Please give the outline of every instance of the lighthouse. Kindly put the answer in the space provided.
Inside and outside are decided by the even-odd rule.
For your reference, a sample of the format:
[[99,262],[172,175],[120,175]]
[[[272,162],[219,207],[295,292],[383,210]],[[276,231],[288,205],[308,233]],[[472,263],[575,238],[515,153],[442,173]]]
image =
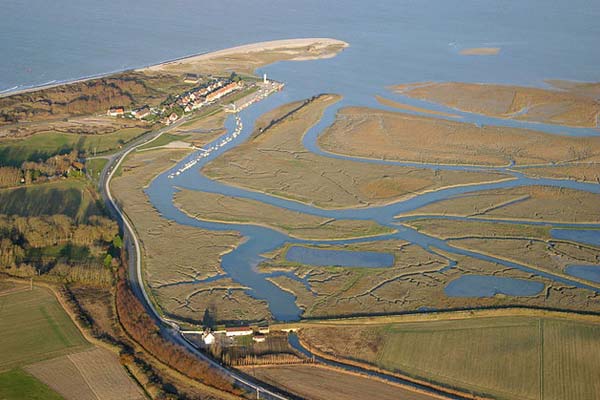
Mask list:
[[266,84],[267,84],[268,80],[267,82],[267,75],[265,72],[263,75],[263,83]]

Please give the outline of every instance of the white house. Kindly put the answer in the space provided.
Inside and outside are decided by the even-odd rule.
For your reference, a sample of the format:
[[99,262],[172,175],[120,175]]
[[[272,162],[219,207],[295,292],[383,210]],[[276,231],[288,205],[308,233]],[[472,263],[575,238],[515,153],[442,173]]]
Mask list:
[[215,341],[215,336],[210,332],[204,332],[202,335],[202,339],[204,343],[204,344],[208,346],[213,344]]
[[258,343],[265,342],[266,338],[266,336],[261,334],[258,334],[253,336],[253,341]]
[[232,327],[226,328],[226,336],[228,337],[241,336],[250,335],[254,332],[251,328],[246,326],[247,327]]

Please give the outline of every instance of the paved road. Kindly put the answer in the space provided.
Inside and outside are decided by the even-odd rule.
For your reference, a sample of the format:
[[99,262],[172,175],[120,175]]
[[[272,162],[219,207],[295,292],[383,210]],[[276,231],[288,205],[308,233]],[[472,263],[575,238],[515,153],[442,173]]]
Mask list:
[[187,118],[183,118],[172,125],[150,133],[127,145],[117,153],[106,157],[108,161],[100,175],[99,184],[99,189],[108,210],[121,226],[124,234],[124,239],[129,255],[129,279],[133,292],[142,303],[148,312],[158,323],[161,328],[160,332],[163,338],[186,348],[200,360],[207,363],[232,379],[237,385],[248,391],[257,393],[257,398],[284,400],[289,398],[281,394],[268,389],[231,369],[225,367],[203,353],[184,338],[176,322],[162,317],[157,311],[146,292],[143,282],[141,267],[141,259],[140,244],[133,226],[124,213],[119,207],[110,190],[110,181],[126,156],[140,146],[155,140],[163,134],[185,122]]

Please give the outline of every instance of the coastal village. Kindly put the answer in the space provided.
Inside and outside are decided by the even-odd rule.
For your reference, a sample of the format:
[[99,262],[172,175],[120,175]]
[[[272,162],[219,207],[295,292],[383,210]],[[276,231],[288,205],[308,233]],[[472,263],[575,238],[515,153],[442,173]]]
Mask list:
[[[225,111],[235,113],[264,98],[275,92],[280,91],[284,85],[279,82],[268,80],[265,73],[261,81],[246,80],[234,73],[229,77],[213,78],[189,90],[174,97],[170,96],[157,107],[144,106],[127,111],[124,106],[112,106],[107,111],[107,115],[113,117],[131,118],[140,120],[157,121],[167,126],[175,122],[185,115],[214,104],[225,97],[237,93],[247,92],[247,95],[223,105]],[[184,83],[198,84],[204,78],[198,74],[186,73],[183,78]]]

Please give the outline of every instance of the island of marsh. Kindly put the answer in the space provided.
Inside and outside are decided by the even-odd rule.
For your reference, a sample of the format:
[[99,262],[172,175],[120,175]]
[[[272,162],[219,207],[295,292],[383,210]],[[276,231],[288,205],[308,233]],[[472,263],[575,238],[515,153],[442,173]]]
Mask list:
[[[505,166],[513,162],[519,165],[591,161],[600,156],[600,137],[578,137],[557,135],[526,129],[487,125],[481,126],[463,122],[396,112],[385,111],[363,107],[345,107],[338,112],[335,122],[319,138],[319,145],[325,150],[333,153],[370,158],[411,162],[468,165]],[[575,164],[571,168],[578,167],[585,168],[585,165]],[[522,173],[529,173],[526,168]]]
[[[322,95],[310,101],[284,105],[261,116],[257,122],[253,136],[246,142],[225,153],[205,166],[202,172],[210,178],[230,184],[326,208],[354,207],[388,203],[413,196],[417,193],[455,185],[479,183],[509,179],[509,175],[493,172],[437,171],[396,166],[358,163],[354,161],[319,156],[306,150],[301,139],[308,129],[319,121],[325,109],[339,100],[338,96]],[[287,116],[275,125],[269,127],[269,121],[278,121],[281,116]]]
[[496,189],[474,192],[452,197],[427,205],[400,216],[437,215],[472,217],[500,220],[517,220],[543,222],[571,223],[575,224],[586,223],[594,224],[600,222],[600,194],[571,189],[545,186],[540,185],[502,189]]
[[348,220],[338,220],[320,217],[302,213],[248,199],[230,197],[219,194],[182,190],[175,195],[175,204],[186,213],[200,220],[213,221],[229,223],[245,223],[263,225],[283,231],[293,237],[302,239],[325,240],[343,239],[381,235],[393,232],[391,228],[382,226],[372,221]]
[[518,86],[453,82],[398,85],[394,88],[404,96],[430,101],[463,111],[495,117],[537,122],[569,126],[594,128],[598,126],[598,115],[600,111],[600,106],[596,100],[597,92],[597,84],[587,83],[580,83],[560,84],[562,90],[556,90]]

